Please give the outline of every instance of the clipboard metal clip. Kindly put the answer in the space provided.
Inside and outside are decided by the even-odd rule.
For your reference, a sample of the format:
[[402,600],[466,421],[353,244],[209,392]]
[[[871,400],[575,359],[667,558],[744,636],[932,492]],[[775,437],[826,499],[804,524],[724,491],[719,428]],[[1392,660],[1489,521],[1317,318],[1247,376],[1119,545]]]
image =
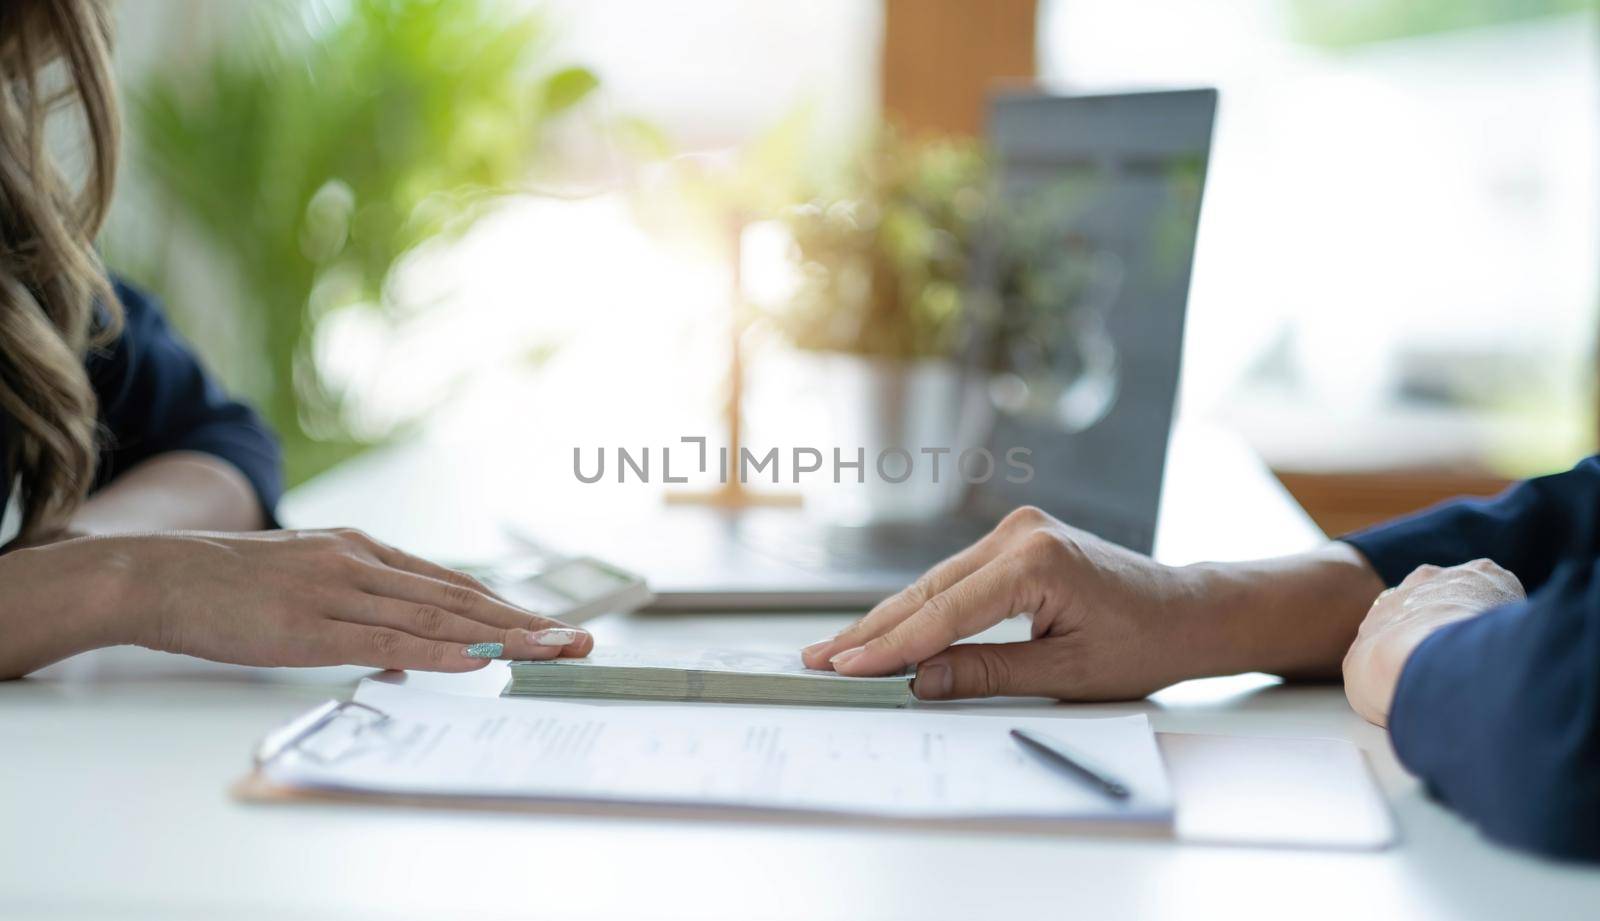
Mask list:
[[375,707],[354,701],[330,700],[269,734],[257,746],[253,758],[256,768],[263,767],[287,752],[296,751],[303,756],[319,762],[331,760],[316,751],[303,748],[302,744],[327,728],[348,717],[356,721],[351,728],[352,738],[369,730],[383,730],[390,722],[392,717]]

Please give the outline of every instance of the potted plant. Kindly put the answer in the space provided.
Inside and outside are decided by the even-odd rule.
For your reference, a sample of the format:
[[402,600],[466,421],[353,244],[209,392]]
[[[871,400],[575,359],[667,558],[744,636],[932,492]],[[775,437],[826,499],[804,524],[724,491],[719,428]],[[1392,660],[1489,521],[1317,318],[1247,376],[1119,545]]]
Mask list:
[[[210,350],[225,378],[252,398],[281,434],[290,484],[297,483],[395,433],[365,431],[352,423],[351,398],[324,374],[314,347],[319,326],[338,309],[363,309],[391,327],[412,320],[414,305],[396,304],[390,289],[391,272],[411,251],[442,235],[461,233],[502,196],[524,189],[540,165],[551,122],[587,96],[598,82],[586,68],[553,66],[544,19],[488,0],[354,0],[312,12],[292,0],[253,8],[235,36],[197,61],[177,60],[157,69],[132,95],[138,171],[167,212],[109,240],[117,265],[166,296],[179,323],[214,311],[215,296],[194,283],[220,268],[228,277],[221,285],[240,306],[232,325],[240,332],[229,355]],[[202,264],[173,268],[174,258],[198,245]]]
[[[816,493],[832,516],[857,519],[918,518],[937,513],[958,497],[962,479],[953,465],[964,448],[980,445],[996,410],[1046,416],[1067,430],[1082,430],[1101,418],[1116,395],[1116,357],[1103,323],[1122,281],[1120,261],[1077,230],[1081,210],[1092,198],[1081,179],[1049,183],[1019,195],[1003,193],[980,142],[950,138],[916,139],[885,129],[832,185],[783,212],[796,278],[790,296],[766,309],[767,316],[791,344],[812,357],[834,444],[851,451],[864,446],[869,460],[884,449],[905,449],[924,466],[898,484],[868,468],[867,488]],[[950,449],[936,484],[929,449]]]
[[[919,449],[958,447],[965,391],[972,385],[956,358],[962,346],[976,239],[987,220],[990,198],[987,159],[979,142],[962,139],[913,139],[887,129],[830,184],[780,215],[790,239],[796,281],[791,295],[781,304],[763,305],[766,316],[790,343],[809,356],[830,425],[829,439],[851,457],[859,447],[866,455],[865,489],[832,489],[814,494],[832,517],[850,519],[919,517],[938,510],[951,498],[951,459],[945,458],[939,484],[932,483],[931,469],[917,470],[902,483],[887,482],[872,465],[883,449],[902,448],[926,466],[931,459]],[[896,463],[889,476],[900,477],[902,464]]]

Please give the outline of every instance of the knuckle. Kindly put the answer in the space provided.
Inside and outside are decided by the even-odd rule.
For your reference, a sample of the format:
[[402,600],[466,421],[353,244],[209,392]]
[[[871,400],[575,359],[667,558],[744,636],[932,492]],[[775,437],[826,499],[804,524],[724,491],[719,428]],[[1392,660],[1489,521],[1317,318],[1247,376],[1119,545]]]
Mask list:
[[1037,507],[1030,505],[1024,505],[1013,510],[1002,522],[1002,526],[1021,527],[1036,526],[1049,519],[1047,514]]
[[922,608],[922,619],[936,624],[948,622],[953,619],[954,614],[953,607],[946,593],[934,597],[924,604]]
[[1065,555],[1066,547],[1060,537],[1048,531],[1040,530],[1032,533],[1025,540],[1020,553],[1028,563],[1037,566],[1050,566],[1059,562]]
[[473,592],[479,592],[483,590],[483,584],[475,577],[467,573],[453,569],[446,569],[444,581],[450,585]]
[[345,545],[370,556],[376,557],[389,549],[386,545],[374,538],[368,533],[359,529],[345,529],[340,538]]
[[1010,666],[1004,658],[992,651],[986,650],[975,656],[977,686],[982,696],[996,696],[1011,685]]
[[376,630],[371,633],[369,641],[373,652],[382,660],[392,660],[399,651],[400,647],[400,638],[398,634],[384,630]]
[[1411,588],[1419,582],[1431,579],[1441,571],[1441,567],[1431,564],[1422,564],[1413,569],[1401,582],[1400,588]]
[[440,636],[448,621],[449,616],[446,611],[436,606],[430,605],[421,605],[414,610],[412,617],[412,625],[418,635],[431,636]]
[[352,580],[361,573],[363,567],[359,560],[347,554],[338,552],[321,553],[320,563],[329,577],[336,581],[347,582]]
[[932,581],[929,575],[923,575],[900,593],[900,600],[907,605],[915,607],[921,607],[935,597],[932,588]]
[[444,590],[443,595],[445,606],[456,611],[469,611],[475,606],[481,596],[474,588],[453,582],[448,582]]

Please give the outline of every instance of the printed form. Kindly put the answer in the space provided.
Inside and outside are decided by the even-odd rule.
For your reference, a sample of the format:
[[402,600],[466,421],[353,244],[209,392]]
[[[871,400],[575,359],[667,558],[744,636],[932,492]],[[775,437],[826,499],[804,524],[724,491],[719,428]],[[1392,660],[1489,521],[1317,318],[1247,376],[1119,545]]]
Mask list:
[[[1174,803],[1151,727],[1145,715],[1100,719],[979,715],[913,709],[902,711],[701,705],[621,705],[456,696],[365,680],[354,695],[356,705],[262,766],[267,778],[284,786],[369,793],[713,806],[905,818],[1098,820],[1171,823]],[[1134,795],[1117,802],[1029,753],[1009,739],[1010,728],[1030,729],[1083,754],[1124,782]]]

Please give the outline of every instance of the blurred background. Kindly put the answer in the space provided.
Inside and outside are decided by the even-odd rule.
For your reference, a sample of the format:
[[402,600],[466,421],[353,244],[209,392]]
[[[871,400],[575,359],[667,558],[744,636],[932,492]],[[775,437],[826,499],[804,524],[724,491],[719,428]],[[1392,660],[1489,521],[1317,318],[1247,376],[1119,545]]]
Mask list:
[[[131,135],[117,208],[103,246],[113,268],[158,293],[219,376],[259,405],[283,435],[293,483],[368,452],[419,443],[478,444],[494,430],[496,449],[524,452],[518,475],[570,480],[572,445],[671,444],[684,434],[724,433],[733,397],[749,444],[792,444],[831,414],[816,385],[820,355],[854,355],[909,364],[950,358],[952,319],[962,311],[960,249],[980,183],[983,98],[997,86],[1037,84],[1063,93],[1214,85],[1223,93],[1190,298],[1179,413],[1229,428],[1251,443],[1326,530],[1334,533],[1459,492],[1495,492],[1505,479],[1555,470],[1596,449],[1600,323],[1600,15],[1588,0],[1137,0],[682,0],[143,0],[119,3],[119,58]],[[886,216],[882,233],[849,233],[827,218],[867,202]],[[849,295],[859,265],[895,282],[889,294]],[[740,385],[729,389],[734,342]]]

